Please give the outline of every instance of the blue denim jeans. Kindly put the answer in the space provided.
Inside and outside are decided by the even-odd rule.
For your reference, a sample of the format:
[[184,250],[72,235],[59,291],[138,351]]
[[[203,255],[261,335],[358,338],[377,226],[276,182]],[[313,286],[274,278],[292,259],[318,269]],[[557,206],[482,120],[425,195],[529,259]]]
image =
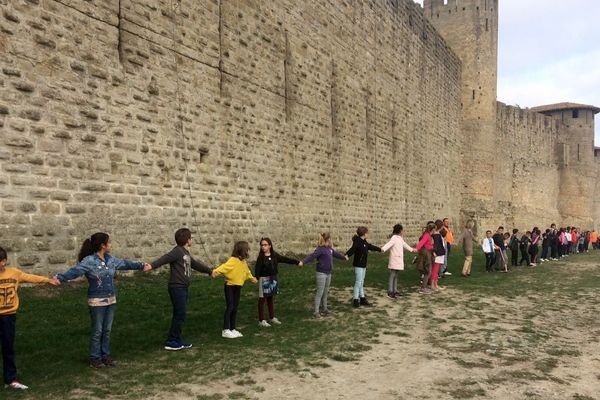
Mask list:
[[543,259],[547,259],[548,257],[548,253],[549,247],[547,246],[543,246],[542,249],[542,254],[541,258]]
[[110,334],[115,312],[116,304],[105,306],[101,306],[89,307],[91,322],[90,355],[90,359],[98,360],[110,355]]
[[169,287],[168,289],[173,308],[173,312],[172,319],[167,341],[173,341],[182,342],[182,326],[186,318],[188,295],[188,288],[182,287]]
[[355,283],[354,288],[353,299],[357,299],[365,297],[364,287],[364,283],[366,272],[366,268],[354,267],[355,273]]

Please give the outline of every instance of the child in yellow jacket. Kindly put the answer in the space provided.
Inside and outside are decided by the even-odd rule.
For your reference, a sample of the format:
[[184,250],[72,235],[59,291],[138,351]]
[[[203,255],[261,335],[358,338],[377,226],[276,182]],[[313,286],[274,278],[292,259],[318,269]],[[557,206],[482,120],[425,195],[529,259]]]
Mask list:
[[232,255],[225,263],[214,269],[211,275],[213,279],[220,275],[224,276],[226,281],[224,289],[226,304],[226,309],[224,317],[224,324],[222,333],[222,337],[227,338],[234,338],[243,337],[242,333],[235,329],[237,309],[239,304],[241,289],[245,282],[249,280],[253,283],[257,283],[257,279],[252,274],[246,261],[249,256],[249,244],[245,241],[240,241],[235,243]]
[[20,283],[25,282],[38,284],[45,283],[56,285],[59,283],[42,276],[27,274],[16,268],[6,266],[7,262],[7,253],[4,249],[0,247],[0,330],[3,364],[3,375],[5,387],[15,389],[25,390],[29,387],[21,383],[16,379],[15,346],[16,324],[16,315],[19,305],[19,299],[17,291]]

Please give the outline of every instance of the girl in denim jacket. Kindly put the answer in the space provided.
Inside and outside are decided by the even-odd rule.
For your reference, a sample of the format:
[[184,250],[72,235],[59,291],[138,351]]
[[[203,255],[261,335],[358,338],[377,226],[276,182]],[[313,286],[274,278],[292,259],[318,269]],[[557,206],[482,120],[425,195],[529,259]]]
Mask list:
[[116,293],[113,281],[116,270],[141,270],[145,272],[151,269],[149,264],[121,259],[111,256],[112,244],[108,234],[99,232],[84,241],[78,257],[79,263],[67,271],[56,276],[55,281],[64,282],[72,280],[83,275],[87,278],[89,285],[87,297],[91,320],[90,357],[90,367],[99,368],[106,366],[116,366],[110,355],[110,336],[116,302]]

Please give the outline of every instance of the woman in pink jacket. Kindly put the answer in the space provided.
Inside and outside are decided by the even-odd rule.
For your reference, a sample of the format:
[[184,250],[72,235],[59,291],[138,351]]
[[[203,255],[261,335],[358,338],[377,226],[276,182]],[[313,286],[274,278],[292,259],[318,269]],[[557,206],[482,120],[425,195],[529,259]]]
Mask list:
[[401,236],[403,228],[402,224],[396,224],[393,228],[391,239],[381,248],[382,252],[390,251],[388,266],[390,272],[389,276],[388,297],[394,299],[402,295],[397,289],[397,280],[399,271],[404,270],[404,262],[403,253],[405,249],[411,252],[416,252],[416,250],[408,245]]
[[423,258],[421,260],[423,268],[422,273],[421,289],[419,291],[420,294],[430,294],[433,292],[427,287],[432,271],[432,261],[434,257],[433,248],[433,240],[432,236],[435,230],[436,226],[433,222],[428,222],[428,223],[415,249],[420,252],[419,257]]

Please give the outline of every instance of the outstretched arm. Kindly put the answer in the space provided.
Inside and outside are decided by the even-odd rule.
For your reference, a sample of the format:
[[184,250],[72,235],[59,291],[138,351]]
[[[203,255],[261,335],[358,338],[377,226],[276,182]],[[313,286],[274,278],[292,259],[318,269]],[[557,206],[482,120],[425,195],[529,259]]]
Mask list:
[[205,273],[210,275],[212,273],[212,269],[205,264],[199,261],[197,261],[193,258],[191,258],[191,268],[199,272]]
[[293,265],[299,265],[300,261],[296,259],[295,259],[280,255],[281,254],[276,253],[275,256],[277,257],[277,261],[281,263]]
[[115,257],[113,257],[113,259],[116,264],[115,269],[118,270],[140,270],[144,269],[145,265],[145,263],[137,261],[133,261],[124,259],[120,259]]
[[354,254],[356,250],[357,243],[354,239],[351,248],[347,250],[345,254],[350,257],[350,256],[354,255]]
[[369,243],[367,243],[368,247],[368,250],[373,251],[382,252],[382,249],[380,247],[373,245]]
[[165,254],[154,261],[151,264],[152,269],[155,269],[167,264],[169,264],[177,260],[178,256],[177,251],[176,253],[177,248],[172,249],[169,253]]
[[395,238],[393,235],[388,242],[381,248],[381,251],[384,252],[388,251],[394,244],[395,240]]
[[303,265],[305,265],[311,262],[317,258],[319,254],[319,248],[316,248],[314,252],[301,261]]
[[416,253],[416,249],[411,247],[411,246],[407,244],[404,240],[402,240],[402,244],[404,249],[414,253],[415,251]]
[[246,265],[246,280],[250,280],[253,283],[257,283],[258,281],[252,274],[247,264]]
[[231,257],[223,264],[212,270],[211,275],[212,278],[215,278],[220,275],[223,275],[230,271],[234,268],[234,259],[233,261]]
[[348,260],[350,256],[340,253],[337,251],[333,249],[331,250],[333,251],[332,253],[333,257],[340,259]]
[[419,242],[416,247],[416,250],[420,250],[421,248],[425,246],[430,239],[430,237],[426,235],[423,235],[423,236]]
[[60,282],[64,282],[72,280],[77,278],[83,275],[91,269],[91,265],[87,263],[82,260],[80,263],[66,271],[67,272],[57,274],[56,277]]
[[24,282],[38,284],[47,283],[51,283],[52,280],[50,278],[42,276],[32,274],[28,274],[24,272],[20,271],[19,270],[20,273],[17,279],[18,279],[19,282]]

